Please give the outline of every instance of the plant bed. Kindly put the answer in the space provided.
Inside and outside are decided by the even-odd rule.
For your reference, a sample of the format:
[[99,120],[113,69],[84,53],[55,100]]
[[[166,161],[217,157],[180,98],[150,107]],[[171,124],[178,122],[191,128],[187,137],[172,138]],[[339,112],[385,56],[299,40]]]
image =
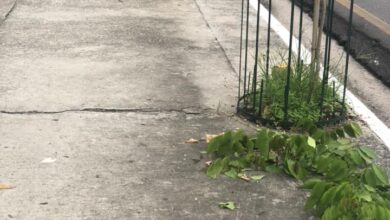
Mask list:
[[[269,74],[264,69],[260,70],[257,77],[261,80],[256,84],[247,90],[252,91],[248,93],[240,100],[239,112],[253,121],[258,119],[262,124],[273,127],[283,126],[287,128],[299,126],[300,123],[307,122],[316,123],[320,126],[330,124],[336,124],[344,120],[346,115],[346,107],[342,105],[341,97],[336,93],[339,89],[334,81],[330,84],[317,78],[313,78],[314,70],[311,65],[295,65],[291,68],[290,73],[287,111],[287,123],[284,116],[285,113],[286,81],[288,69],[287,65],[274,65]],[[252,88],[256,88],[254,93]]]

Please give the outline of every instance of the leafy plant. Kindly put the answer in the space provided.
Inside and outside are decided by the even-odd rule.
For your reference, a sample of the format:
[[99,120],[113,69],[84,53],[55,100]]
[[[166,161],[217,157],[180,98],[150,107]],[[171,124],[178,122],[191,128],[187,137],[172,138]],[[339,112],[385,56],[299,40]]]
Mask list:
[[[324,84],[324,88],[322,93],[322,80],[313,80],[313,75],[317,74],[311,65],[305,65],[293,59],[293,64],[291,65],[288,101],[288,119],[290,124],[294,127],[302,121],[308,121],[315,123],[321,120],[331,120],[337,118],[342,111],[343,106],[340,102],[340,98],[336,93],[337,89],[335,84]],[[256,95],[249,93],[247,97],[249,102],[256,111],[264,118],[273,122],[276,126],[284,122],[285,95],[286,79],[288,69],[287,65],[283,63],[284,58],[280,54],[281,58],[273,58],[280,61],[273,61],[279,63],[278,65],[274,64],[269,74],[268,74],[263,60],[259,60],[260,69],[258,73],[263,82],[263,87],[260,82],[258,85],[251,85],[255,88]],[[262,102],[260,107],[260,94],[262,97]]]
[[240,130],[233,132],[227,132],[211,140],[208,146],[208,153],[214,154],[217,158],[208,169],[207,175],[214,178],[223,173],[230,177],[236,177],[247,168],[276,172],[281,171],[303,182],[302,188],[310,190],[310,196],[306,202],[305,209],[314,209],[321,219],[390,219],[390,185],[389,178],[383,168],[374,164],[375,154],[371,149],[355,145],[349,140],[362,134],[360,127],[355,123],[350,123],[334,128],[325,130],[316,127],[312,124],[306,123],[301,126],[303,134],[290,134],[260,128],[254,135],[249,135]]
[[[291,70],[288,111],[288,118],[290,123],[295,126],[302,121],[310,121],[314,123],[321,119],[324,120],[328,120],[334,118],[341,110],[343,106],[339,102],[340,98],[333,92],[337,89],[325,84],[324,93],[321,92],[322,85],[322,81],[318,79],[313,81],[312,77],[313,73],[313,68],[309,65],[299,65]],[[263,88],[263,94],[262,113],[263,117],[278,123],[283,122],[284,118],[284,112],[285,90],[286,83],[287,67],[282,65],[272,67],[271,74],[267,77],[263,76],[265,86]],[[256,101],[256,106],[260,106],[260,103]],[[313,90],[311,88],[312,86],[319,89]],[[320,104],[323,96],[323,102],[322,107]],[[260,94],[260,89],[256,92]]]

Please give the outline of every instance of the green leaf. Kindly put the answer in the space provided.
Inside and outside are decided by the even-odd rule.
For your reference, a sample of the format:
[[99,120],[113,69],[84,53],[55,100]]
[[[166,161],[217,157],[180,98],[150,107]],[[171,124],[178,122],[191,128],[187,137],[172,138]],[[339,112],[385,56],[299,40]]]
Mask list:
[[389,183],[389,178],[386,173],[386,172],[383,168],[376,165],[373,165],[372,168],[375,174],[377,179],[383,184],[381,185],[388,185]]
[[307,200],[305,204],[305,210],[308,210],[314,207],[318,202],[321,198],[322,195],[327,188],[328,186],[328,184],[323,182],[320,182],[316,184],[310,194],[310,196]]
[[349,169],[347,164],[344,160],[338,159],[333,159],[329,165],[327,170],[326,173],[327,178],[328,178],[334,181],[339,181],[343,180],[347,178],[349,173]]
[[295,168],[296,162],[292,160],[289,159],[285,162],[287,162],[287,167],[289,175],[290,174],[294,177],[298,179],[297,172],[296,173]]
[[269,136],[273,134],[271,134],[265,129],[262,130],[258,132],[256,141],[255,145],[257,149],[258,149],[260,154],[259,160],[259,164],[263,170],[264,168],[265,170],[266,162],[269,158],[270,144],[271,137]]
[[344,128],[338,128],[337,127],[336,132],[339,138],[345,138],[345,133],[343,129]]
[[307,137],[302,135],[296,135],[292,136],[292,140],[294,144],[295,143],[297,149],[303,149],[307,144]]
[[362,153],[370,159],[375,159],[376,157],[376,153],[372,149],[364,147],[361,147],[359,148]]
[[364,184],[364,187],[370,192],[376,192],[375,188],[374,188],[369,185]]
[[354,132],[357,136],[361,136],[363,132],[362,132],[361,128],[357,123],[353,122],[350,124],[352,128],[354,131]]
[[210,153],[216,152],[219,151],[220,146],[222,145],[224,140],[225,140],[225,135],[221,135],[219,136],[218,136],[212,139],[208,145],[207,152]]
[[330,137],[334,140],[337,140],[338,139],[338,135],[337,135],[336,131],[330,131],[329,133]]
[[311,135],[315,140],[320,141],[322,141],[325,133],[326,132],[322,129],[318,129]]
[[264,130],[259,131],[257,135],[257,140],[256,138],[255,146],[260,152],[260,156],[264,157],[268,157],[269,149],[269,143],[270,139],[268,135],[268,131],[266,129],[262,129]]
[[302,167],[299,163],[289,159],[285,162],[287,162],[287,167],[288,173],[294,177],[294,178],[299,179],[303,179],[303,178],[306,174],[305,170]]
[[337,188],[336,192],[333,198],[332,199],[332,203],[334,203],[339,202],[350,189],[350,184],[347,182],[344,182],[340,183],[337,187]]
[[227,202],[221,202],[219,203],[219,207],[225,209],[233,210],[235,209],[235,205],[233,201],[229,201]]
[[360,149],[359,148],[358,152],[361,157],[367,165],[372,163],[373,159],[367,156],[367,154],[366,154]]
[[208,150],[207,148],[208,153],[215,153],[219,156],[223,157],[228,156],[232,156],[237,152],[241,152],[245,150],[246,149],[242,146],[241,141],[246,141],[248,137],[244,134],[242,130],[238,130],[237,132],[228,131],[223,134],[223,135],[213,138],[208,145]]
[[314,148],[316,148],[316,142],[312,137],[308,136],[308,140],[307,141],[308,145]]
[[350,124],[345,124],[347,125],[343,125],[345,126],[343,127],[346,134],[351,137],[357,137],[355,134],[354,130],[353,129]]
[[327,208],[332,205],[332,203],[337,192],[338,187],[336,186],[334,186],[325,191],[325,192],[322,196],[317,205],[317,211],[321,216]]
[[378,220],[389,220],[390,218],[390,210],[381,206],[376,206],[375,209],[376,216],[375,219]]
[[325,210],[324,214],[322,215],[321,220],[333,220],[337,219],[336,215],[335,206],[334,208],[333,206]]
[[374,214],[373,205],[371,204],[365,203],[367,204],[363,204],[360,210],[360,216],[365,217],[367,219],[374,219]]
[[228,157],[225,158],[221,160],[222,159],[219,159],[215,160],[209,167],[207,171],[207,175],[212,178],[216,178],[224,169],[227,163],[228,159]]
[[379,186],[378,181],[376,175],[373,170],[372,168],[368,168],[370,169],[366,169],[363,176],[365,183],[370,186],[375,188],[375,186],[376,188],[378,184]]
[[372,200],[371,194],[365,191],[360,192],[357,196],[360,200],[363,200],[367,202],[371,202]]
[[352,161],[354,164],[359,166],[363,164],[364,162],[364,160],[359,153],[358,150],[352,149],[354,150],[350,150],[348,153],[349,157]]
[[279,134],[275,134],[277,135],[274,135],[272,139],[270,141],[269,145],[270,149],[274,150],[275,151],[282,149],[285,147],[287,141],[287,137],[285,135]]
[[257,176],[251,176],[250,179],[257,182],[264,178],[266,176],[264,175],[259,175]]
[[326,173],[328,169],[330,163],[330,159],[329,158],[325,156],[321,156],[317,161],[317,168],[318,172],[322,173]]
[[318,184],[320,182],[322,182],[322,180],[318,178],[311,178],[313,179],[309,179],[305,181],[304,182],[304,183],[302,187],[306,189],[313,189],[317,183]]
[[229,166],[231,166],[237,168],[244,169],[242,168],[247,168],[248,164],[246,160],[244,159],[246,158],[240,158],[242,159],[234,160],[233,160],[229,162]]
[[224,173],[224,175],[225,175],[231,178],[237,178],[238,174],[239,173],[235,170],[237,169],[230,169],[230,170]]

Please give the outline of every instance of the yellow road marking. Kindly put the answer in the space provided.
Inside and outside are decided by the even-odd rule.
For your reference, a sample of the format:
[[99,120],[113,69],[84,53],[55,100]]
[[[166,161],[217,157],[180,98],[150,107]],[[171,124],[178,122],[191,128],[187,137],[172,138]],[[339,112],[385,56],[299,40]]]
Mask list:
[[[355,4],[354,7],[354,13],[379,29],[388,35],[390,35],[390,25],[386,23],[386,22],[375,16],[366,10]],[[336,0],[336,2],[348,9],[350,8],[350,0]]]

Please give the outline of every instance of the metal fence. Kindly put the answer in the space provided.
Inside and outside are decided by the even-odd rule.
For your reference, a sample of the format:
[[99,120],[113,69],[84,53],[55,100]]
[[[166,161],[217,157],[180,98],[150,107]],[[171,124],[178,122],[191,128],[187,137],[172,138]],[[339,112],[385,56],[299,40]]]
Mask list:
[[[292,0],[290,5],[289,42],[286,48],[286,56],[278,60],[271,57],[279,48],[271,43],[275,40],[271,37],[273,20],[272,11],[272,0],[268,1],[268,6],[262,6],[260,0],[256,1],[257,7],[251,8],[249,0],[242,0],[240,51],[239,86],[237,112],[250,120],[265,125],[289,127],[299,123],[299,119],[306,118],[321,126],[326,124],[337,123],[345,119],[347,114],[346,97],[346,91],[347,85],[354,0],[351,0],[349,14],[348,27],[346,31],[347,39],[345,46],[345,56],[343,60],[339,80],[330,75],[332,50],[332,32],[335,0],[322,0],[320,9],[314,9],[325,15],[318,19],[317,27],[313,26],[311,40],[320,45],[323,37],[325,46],[312,47],[311,52],[307,52],[302,45],[303,38],[304,15],[305,0]],[[259,15],[268,10],[268,15]],[[260,17],[267,17],[268,21],[260,19]],[[260,10],[261,6],[267,8],[267,10]],[[316,35],[315,28],[319,29]],[[313,20],[316,16],[314,11]]]

